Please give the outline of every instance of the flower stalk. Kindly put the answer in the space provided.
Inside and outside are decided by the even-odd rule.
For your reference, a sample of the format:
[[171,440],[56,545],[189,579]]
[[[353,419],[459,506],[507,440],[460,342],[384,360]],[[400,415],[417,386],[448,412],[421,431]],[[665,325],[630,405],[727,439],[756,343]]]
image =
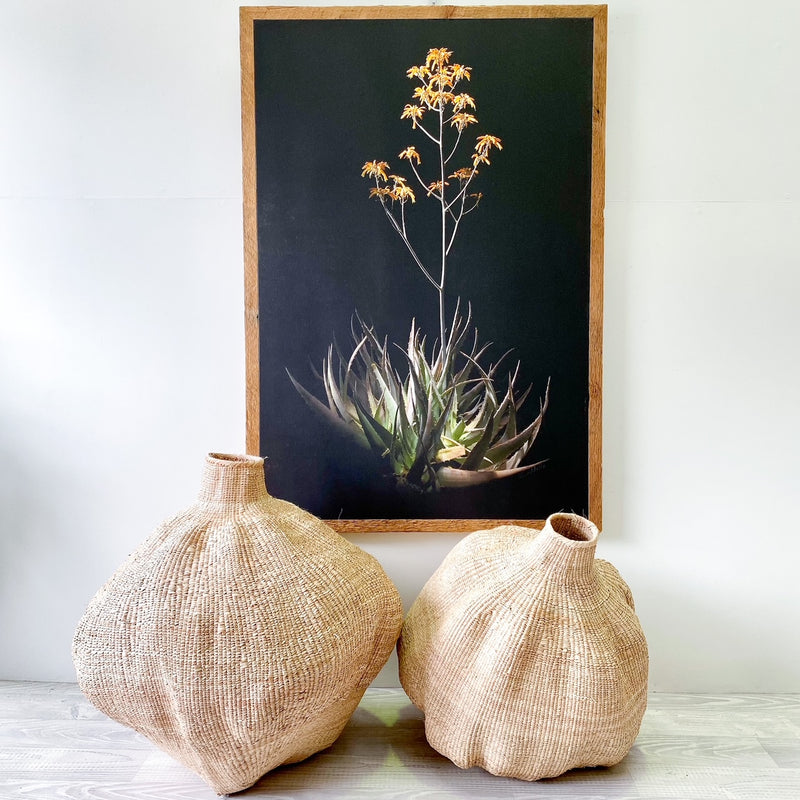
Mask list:
[[[406,222],[406,204],[416,202],[416,196],[405,177],[389,173],[389,163],[384,161],[367,161],[362,168],[362,176],[374,179],[375,185],[369,196],[378,199],[392,227],[398,234],[426,279],[435,287],[438,295],[439,336],[438,347],[444,348],[447,336],[445,296],[448,271],[448,258],[463,217],[475,209],[482,195],[467,193],[480,164],[490,165],[489,153],[493,149],[502,150],[502,143],[499,137],[489,134],[478,136],[471,156],[472,166],[461,167],[449,174],[450,162],[457,155],[464,131],[479,121],[468,109],[477,110],[476,100],[470,95],[457,89],[460,83],[471,79],[472,68],[458,63],[451,63],[452,51],[443,47],[429,50],[424,65],[412,66],[407,72],[408,77],[418,82],[413,95],[414,103],[406,104],[400,117],[411,121],[412,129],[422,132],[436,147],[435,160],[436,179],[426,183],[420,172],[422,158],[415,146],[408,146],[397,155],[407,161],[417,182],[428,198],[432,198],[439,204],[440,230],[440,252],[438,260],[438,277],[424,262],[410,240]],[[435,120],[433,133],[423,122],[432,115]],[[448,129],[455,131],[451,145],[446,141]]]

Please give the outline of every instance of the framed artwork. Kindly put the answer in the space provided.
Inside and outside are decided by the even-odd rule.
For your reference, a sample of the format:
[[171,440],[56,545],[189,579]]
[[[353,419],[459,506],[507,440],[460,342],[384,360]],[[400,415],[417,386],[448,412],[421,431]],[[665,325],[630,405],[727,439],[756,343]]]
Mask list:
[[511,522],[533,526],[558,509],[578,512],[601,524],[602,255],[603,251],[606,6],[241,8],[248,452],[265,455],[268,489],[329,521],[338,531],[466,531]]

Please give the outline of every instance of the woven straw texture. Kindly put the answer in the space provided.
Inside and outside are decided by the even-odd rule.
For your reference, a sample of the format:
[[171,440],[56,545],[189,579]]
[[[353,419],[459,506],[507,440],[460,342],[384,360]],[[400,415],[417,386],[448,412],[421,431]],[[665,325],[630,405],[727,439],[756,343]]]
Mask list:
[[571,768],[615,764],[627,754],[636,736],[645,710],[648,663],[647,645],[635,612],[630,591],[612,564],[594,558],[598,530],[591,522],[573,514],[551,515],[542,531],[509,525],[469,535],[455,547],[427,583],[407,616],[398,645],[401,683],[413,702],[425,713],[425,731],[430,745],[464,769],[477,765],[494,774],[529,780],[558,776]]
[[333,743],[395,645],[403,618],[399,593],[374,558],[342,538],[313,516],[266,493],[262,458],[211,454],[207,459],[198,502],[163,525],[137,549],[92,600],[77,629],[72,652],[79,684],[86,697],[108,716],[138,731],[206,780],[220,795],[245,789],[277,765],[300,761]]

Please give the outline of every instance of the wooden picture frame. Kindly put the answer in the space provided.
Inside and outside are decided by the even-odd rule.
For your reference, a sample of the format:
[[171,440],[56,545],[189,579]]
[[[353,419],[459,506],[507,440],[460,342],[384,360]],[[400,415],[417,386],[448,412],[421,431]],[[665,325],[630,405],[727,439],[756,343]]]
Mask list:
[[[562,509],[581,513],[602,524],[602,339],[605,110],[607,10],[605,6],[531,6],[241,7],[241,35],[247,415],[247,452],[265,455],[269,490],[321,516],[339,532],[465,532],[508,523],[537,527],[546,515]],[[379,202],[395,213],[397,196],[370,198],[361,172],[372,160],[374,188],[392,189],[380,175],[379,158],[401,167],[393,137],[414,135],[410,121],[399,117],[414,88],[404,73],[407,67],[426,64],[426,49],[452,47],[452,59],[474,67],[469,88],[477,102],[475,133],[502,132],[503,152],[492,152],[491,167],[473,160],[487,184],[479,213],[468,221],[453,290],[437,289],[447,318],[470,305],[471,323],[504,348],[511,347],[532,365],[524,381],[535,385],[519,422],[525,427],[547,397],[539,438],[524,462],[546,459],[545,466],[467,489],[429,487],[448,468],[464,471],[442,443],[435,461],[425,458],[425,479],[412,487],[375,474],[363,478],[365,462],[325,420],[308,393],[325,403],[325,392],[306,364],[310,359],[318,371],[332,341],[342,346],[341,367],[357,348],[346,339],[366,306],[377,341],[402,342],[400,317],[430,331],[427,349],[437,332],[418,272],[402,260],[410,250],[383,216]],[[498,404],[504,391],[497,372]]]

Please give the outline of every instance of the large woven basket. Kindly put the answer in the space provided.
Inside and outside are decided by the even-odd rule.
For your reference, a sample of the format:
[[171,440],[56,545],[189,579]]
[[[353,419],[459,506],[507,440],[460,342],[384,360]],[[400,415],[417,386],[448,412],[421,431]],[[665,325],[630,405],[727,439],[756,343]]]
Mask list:
[[244,790],[277,765],[299,761],[330,745],[338,736],[368,686],[393,650],[402,620],[402,607],[398,592],[375,559],[342,538],[311,514],[267,494],[261,458],[211,454],[207,460],[198,502],[163,525],[135,551],[92,600],[76,631],[73,653],[79,684],[86,697],[107,715],[140,732],[206,780],[220,794]]
[[598,531],[592,523],[574,514],[552,514],[541,532],[511,525],[471,534],[456,546],[424,587],[406,619],[398,646],[401,683],[414,703],[425,712],[425,732],[430,744],[461,768],[479,766],[494,774],[529,780],[558,776],[571,768],[615,764],[625,756],[636,738],[645,708],[648,665],[647,648],[629,589],[613,566],[594,557]]

